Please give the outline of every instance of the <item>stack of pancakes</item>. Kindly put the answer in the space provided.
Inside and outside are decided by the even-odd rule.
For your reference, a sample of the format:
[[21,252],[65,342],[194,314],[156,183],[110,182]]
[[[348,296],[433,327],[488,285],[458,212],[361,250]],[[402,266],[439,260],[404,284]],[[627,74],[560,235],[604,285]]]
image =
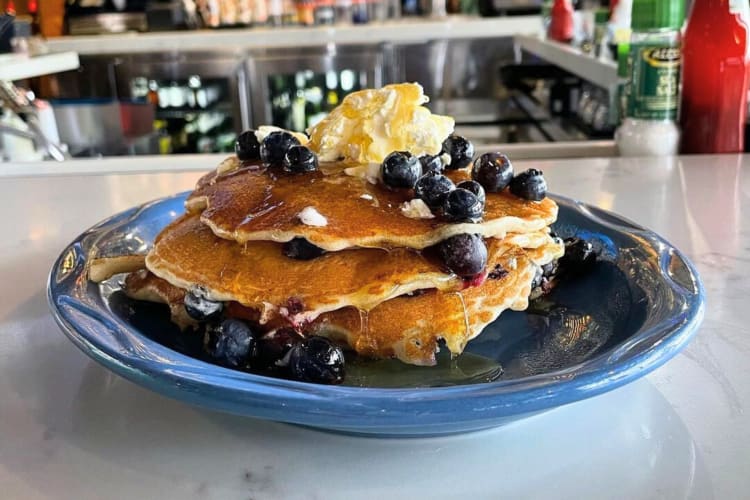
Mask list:
[[[506,309],[525,310],[533,281],[541,266],[563,255],[563,244],[550,236],[549,227],[557,216],[557,206],[549,197],[539,202],[523,200],[507,192],[487,193],[483,221],[476,223],[451,223],[440,217],[420,218],[406,215],[404,208],[414,195],[410,190],[394,190],[353,174],[342,163],[323,163],[318,171],[302,174],[285,174],[274,168],[232,157],[201,179],[186,201],[186,212],[162,231],[145,259],[145,268],[129,273],[124,291],[134,299],[168,303],[174,322],[185,328],[198,323],[187,315],[182,302],[186,292],[198,290],[210,300],[225,302],[224,315],[246,319],[267,336],[290,326],[307,335],[322,335],[362,355],[377,358],[395,357],[409,364],[431,365],[442,342],[455,355]],[[463,232],[484,236],[488,252],[488,263],[484,272],[470,280],[453,275],[434,255],[431,246]],[[312,260],[298,260],[284,255],[283,244],[299,237],[326,251]],[[455,183],[471,178],[468,169],[445,171]]]

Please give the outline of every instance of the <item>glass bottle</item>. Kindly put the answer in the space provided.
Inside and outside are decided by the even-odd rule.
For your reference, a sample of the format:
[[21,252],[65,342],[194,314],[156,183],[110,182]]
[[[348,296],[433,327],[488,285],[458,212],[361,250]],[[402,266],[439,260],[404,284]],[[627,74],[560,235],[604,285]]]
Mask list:
[[681,123],[683,137],[681,151],[685,153],[720,153],[741,152],[744,148],[744,129],[747,110],[748,66],[748,2],[733,0],[694,0],[684,37],[683,48],[683,65]]
[[679,84],[681,53],[681,37],[680,30],[684,20],[684,3],[680,0],[634,0],[632,14],[632,29],[628,59],[627,109],[625,118],[616,132],[615,137],[621,156],[646,156],[675,155],[678,150],[680,132],[676,123],[679,100]]
[[549,39],[562,43],[571,43],[574,33],[573,10],[571,0],[554,0],[550,13],[550,22],[547,34]]

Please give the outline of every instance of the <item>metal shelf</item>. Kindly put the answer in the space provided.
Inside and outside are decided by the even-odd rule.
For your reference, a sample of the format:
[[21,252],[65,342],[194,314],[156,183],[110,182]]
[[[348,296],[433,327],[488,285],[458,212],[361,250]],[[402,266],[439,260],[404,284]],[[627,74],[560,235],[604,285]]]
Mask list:
[[82,55],[163,52],[170,52],[223,50],[236,53],[255,48],[270,48],[324,46],[328,44],[343,44],[416,43],[434,40],[491,38],[538,33],[542,26],[540,16],[520,16],[489,18],[451,15],[441,19],[404,19],[364,25],[339,26],[258,28],[184,31],[153,33],[134,33],[88,36],[70,36],[50,39],[45,42],[50,51],[75,51]]
[[563,69],[591,83],[609,90],[618,84],[617,67],[616,63],[611,61],[604,61],[582,52],[574,47],[556,42],[542,39],[534,36],[519,35],[514,38],[518,47]]
[[74,52],[58,52],[58,53],[30,56],[15,54],[0,54],[0,81],[11,81],[20,80],[77,69],[80,65],[78,55]]

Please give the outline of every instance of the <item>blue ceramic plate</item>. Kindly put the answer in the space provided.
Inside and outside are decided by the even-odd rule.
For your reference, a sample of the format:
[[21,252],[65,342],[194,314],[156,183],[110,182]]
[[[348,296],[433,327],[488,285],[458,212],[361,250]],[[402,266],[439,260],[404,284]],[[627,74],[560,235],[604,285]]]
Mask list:
[[409,367],[394,361],[349,363],[346,386],[315,385],[229,370],[203,361],[198,349],[169,322],[166,307],[132,302],[119,291],[117,278],[99,285],[86,281],[88,258],[146,251],[159,231],[182,212],[185,194],[156,201],[121,213],[88,230],[65,249],[55,263],[49,279],[48,296],[53,314],[66,335],[89,356],[123,377],[165,395],[193,404],[221,411],[339,431],[371,435],[408,436],[465,432],[494,426],[608,391],[643,376],[671,358],[687,344],[703,316],[704,291],[693,266],[681,253],[657,235],[611,213],[557,196],[561,211],[554,229],[561,237],[580,235],[595,243],[601,258],[591,273],[565,282],[524,312],[506,312],[469,345],[466,352],[455,360],[442,358],[436,367]]

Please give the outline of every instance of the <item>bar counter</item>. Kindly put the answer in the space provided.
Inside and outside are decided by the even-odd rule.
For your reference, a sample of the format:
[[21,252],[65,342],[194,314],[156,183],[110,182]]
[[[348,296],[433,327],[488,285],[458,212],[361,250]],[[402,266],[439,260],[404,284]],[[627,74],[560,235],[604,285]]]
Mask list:
[[516,169],[542,168],[552,191],[613,211],[658,232],[692,259],[701,274],[708,295],[705,320],[687,349],[651,374],[618,390],[491,430],[442,438],[380,439],[346,436],[197,409],[140,388],[95,364],[64,337],[47,310],[46,277],[54,259],[75,236],[105,217],[142,202],[191,188],[202,172],[215,166],[215,157],[192,158],[153,171],[148,159],[90,160],[57,165],[0,165],[0,197],[5,208],[0,253],[0,486],[2,498],[251,498],[255,499],[568,498],[619,499],[623,498],[700,499],[747,498],[750,439],[750,327],[745,316],[750,292],[750,155],[646,159],[597,158],[516,162]]

